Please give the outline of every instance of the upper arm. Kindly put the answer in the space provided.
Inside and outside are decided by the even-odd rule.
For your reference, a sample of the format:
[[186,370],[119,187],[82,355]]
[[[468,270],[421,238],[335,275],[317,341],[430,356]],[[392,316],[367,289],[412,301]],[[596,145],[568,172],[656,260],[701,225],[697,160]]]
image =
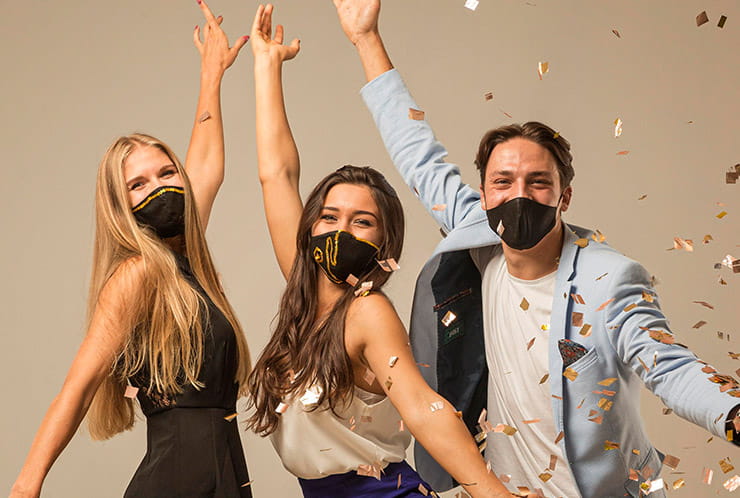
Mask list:
[[197,210],[203,231],[207,228],[214,202],[223,181],[223,166],[221,169],[220,176],[218,171],[207,171],[206,168],[193,166],[193,160],[190,160],[185,167],[190,181]]
[[381,75],[366,85],[362,90],[362,95],[368,108],[371,112],[381,136],[394,164],[406,183],[415,193],[438,224],[447,232],[455,228],[475,209],[481,209],[479,192],[463,182],[459,169],[456,165],[446,162],[447,150],[436,138],[431,127],[425,119],[412,119],[409,113],[410,109],[419,109],[396,70],[391,70]]
[[143,275],[143,261],[133,259],[121,264],[102,289],[94,309],[86,335],[73,361],[62,390],[82,395],[86,403],[90,402],[102,380],[110,373],[115,360],[122,350],[130,331],[130,317],[127,311],[127,303],[135,293]]
[[346,332],[352,335],[350,339],[356,346],[395,407],[404,419],[413,419],[418,410],[430,406],[431,402],[441,400],[440,396],[431,389],[422,377],[412,353],[405,328],[389,300],[383,294],[372,293],[366,297],[356,299],[352,304],[348,313]]
[[296,240],[299,222],[302,215],[303,207],[298,188],[298,178],[285,173],[266,178],[261,181],[265,214],[275,255],[282,274],[287,279],[292,267],[296,253]]

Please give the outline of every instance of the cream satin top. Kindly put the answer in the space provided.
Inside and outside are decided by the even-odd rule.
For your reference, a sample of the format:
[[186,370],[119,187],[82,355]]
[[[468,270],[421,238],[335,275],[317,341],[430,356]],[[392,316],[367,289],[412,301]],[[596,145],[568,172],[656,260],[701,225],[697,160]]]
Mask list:
[[401,422],[401,417],[387,396],[370,393],[356,387],[351,402],[337,417],[330,409],[319,408],[314,411],[308,411],[317,396],[310,390],[303,396],[292,400],[283,414],[277,429],[269,438],[287,470],[298,477],[306,479],[315,479],[356,470],[361,466],[374,466],[382,470],[387,464],[403,461],[412,437]]

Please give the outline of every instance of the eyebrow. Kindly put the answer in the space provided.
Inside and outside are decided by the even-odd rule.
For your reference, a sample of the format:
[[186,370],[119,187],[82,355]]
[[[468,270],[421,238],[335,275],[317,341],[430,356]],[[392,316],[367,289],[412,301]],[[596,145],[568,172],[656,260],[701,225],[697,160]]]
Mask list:
[[[374,213],[369,211],[361,210],[357,210],[352,213],[354,215],[369,215],[377,219],[378,219],[377,215]],[[334,212],[340,212],[339,208],[338,208],[331,206],[323,206],[322,210],[326,210]]]
[[[546,170],[541,170],[539,171],[534,171],[527,174],[525,178],[529,178],[542,176],[546,176],[550,177],[554,174],[552,171]],[[496,176],[513,177],[514,175],[513,170],[507,170],[494,170],[491,175],[491,177]]]

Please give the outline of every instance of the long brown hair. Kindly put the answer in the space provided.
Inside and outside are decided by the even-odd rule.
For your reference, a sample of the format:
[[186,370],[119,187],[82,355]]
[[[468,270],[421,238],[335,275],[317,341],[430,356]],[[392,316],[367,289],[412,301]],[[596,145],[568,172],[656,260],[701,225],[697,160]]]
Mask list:
[[131,211],[123,171],[125,161],[137,147],[155,147],[167,155],[182,177],[185,194],[185,252],[194,275],[209,297],[231,324],[235,332],[238,351],[238,365],[235,381],[240,384],[240,394],[246,394],[246,382],[251,366],[249,351],[242,329],[220,285],[206,242],[193,197],[192,189],[184,169],[172,150],[164,143],[151,136],[137,133],[119,138],[109,147],[99,166],[96,187],[96,230],[91,282],[88,303],[88,323],[98,304],[102,289],[119,267],[139,258],[144,269],[141,281],[124,303],[126,339],[123,349],[96,393],[88,414],[88,426],[93,439],[106,439],[134,425],[134,401],[124,397],[127,379],[145,370],[150,378],[148,390],[170,395],[181,392],[184,383],[200,388],[202,384],[198,380],[203,357],[203,332],[200,319],[207,311],[202,298],[179,272],[174,254],[151,230],[138,225]]
[[[316,186],[308,197],[300,220],[296,239],[297,251],[277,316],[277,327],[257,362],[248,382],[251,393],[251,403],[255,410],[248,421],[248,426],[261,435],[268,435],[275,431],[279,422],[279,414],[275,411],[281,401],[303,393],[308,387],[317,387],[321,394],[314,409],[322,406],[336,412],[336,408],[350,399],[354,388],[354,378],[351,362],[344,345],[344,331],[347,309],[354,296],[354,287],[345,284],[345,291],[325,318],[317,323],[319,269],[310,251],[311,228],[319,217],[326,197],[331,188],[339,184],[365,185],[369,188],[378,208],[382,234],[378,260],[401,257],[404,234],[404,218],[402,206],[396,193],[380,172],[368,167],[344,166],[326,177]],[[359,282],[373,281],[373,290],[380,290],[391,275],[377,266],[361,277]]]

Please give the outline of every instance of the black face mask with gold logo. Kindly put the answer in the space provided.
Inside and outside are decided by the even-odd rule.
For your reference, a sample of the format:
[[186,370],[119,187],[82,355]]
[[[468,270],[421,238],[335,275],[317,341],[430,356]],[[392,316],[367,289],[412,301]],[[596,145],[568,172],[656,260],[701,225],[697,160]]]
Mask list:
[[350,275],[360,278],[374,267],[379,248],[371,242],[357,238],[349,232],[338,230],[311,237],[310,246],[313,258],[331,281],[338,284],[345,282]]
[[184,188],[175,186],[163,186],[154,190],[142,201],[131,209],[138,224],[151,228],[161,238],[173,237],[184,233]]

